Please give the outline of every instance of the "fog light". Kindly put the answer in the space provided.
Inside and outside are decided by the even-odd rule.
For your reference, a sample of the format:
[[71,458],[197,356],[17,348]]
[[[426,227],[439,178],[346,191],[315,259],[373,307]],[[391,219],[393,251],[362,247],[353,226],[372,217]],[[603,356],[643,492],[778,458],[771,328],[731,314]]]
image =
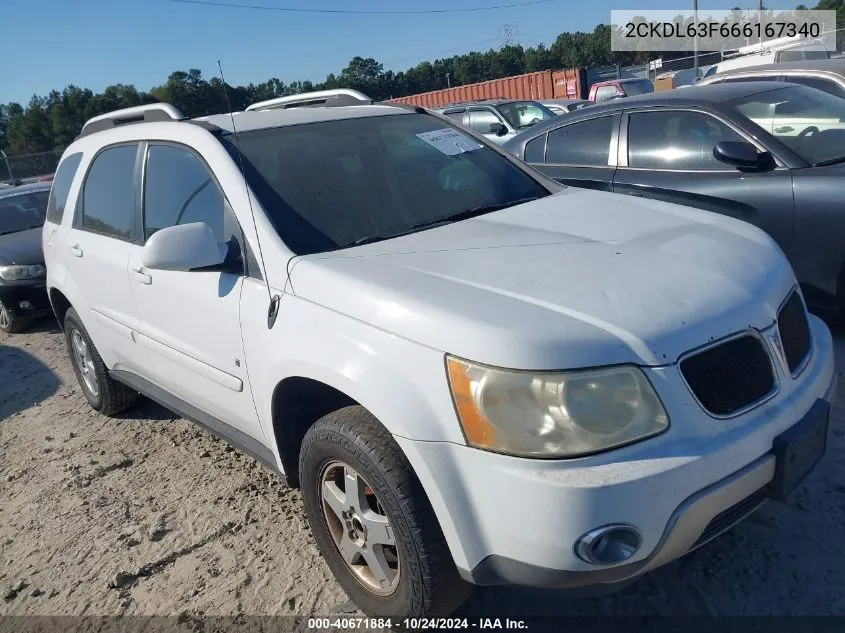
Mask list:
[[21,301],[19,304],[20,309],[29,310],[33,309],[33,306],[30,302],[26,301]]
[[641,537],[639,531],[633,526],[622,524],[613,524],[593,530],[584,535],[576,542],[575,551],[579,558],[591,564],[604,566],[620,564],[629,559],[636,553],[641,544]]

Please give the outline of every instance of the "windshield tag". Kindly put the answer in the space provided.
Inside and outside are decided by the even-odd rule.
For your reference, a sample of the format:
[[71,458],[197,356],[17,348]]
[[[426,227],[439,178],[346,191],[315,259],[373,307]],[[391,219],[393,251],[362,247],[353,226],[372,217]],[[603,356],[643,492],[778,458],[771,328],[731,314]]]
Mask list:
[[416,136],[429,144],[444,154],[451,156],[473,151],[482,148],[483,146],[454,129],[446,128],[417,134]]

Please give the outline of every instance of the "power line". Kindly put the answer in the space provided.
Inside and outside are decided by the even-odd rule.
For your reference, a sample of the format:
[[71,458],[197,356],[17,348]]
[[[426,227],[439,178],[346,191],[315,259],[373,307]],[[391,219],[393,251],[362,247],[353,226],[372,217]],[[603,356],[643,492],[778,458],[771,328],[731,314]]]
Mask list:
[[[489,39],[473,43],[471,43],[434,52],[422,54],[415,56],[396,60],[392,60],[382,63],[386,66],[390,66],[395,64],[418,59],[425,59],[452,52],[458,52],[478,46],[499,41],[498,37]],[[466,51],[470,53],[475,51]]]
[[340,14],[367,15],[408,15],[431,14],[464,13],[522,7],[556,2],[559,0],[528,0],[520,2],[480,7],[412,10],[356,10],[278,7],[262,5],[243,4],[226,2],[219,2],[211,0],[169,0],[170,2],[208,6],[297,13]]

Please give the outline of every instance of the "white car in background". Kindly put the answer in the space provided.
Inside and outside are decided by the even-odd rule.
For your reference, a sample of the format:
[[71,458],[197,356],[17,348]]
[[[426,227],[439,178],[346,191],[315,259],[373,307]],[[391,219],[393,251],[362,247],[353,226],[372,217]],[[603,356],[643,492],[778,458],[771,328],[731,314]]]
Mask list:
[[618,586],[689,552],[723,532],[771,498],[783,499],[824,454],[834,368],[831,335],[823,323],[807,313],[793,272],[780,249],[759,229],[726,217],[663,203],[559,186],[473,133],[421,108],[373,103],[359,93],[341,91],[277,99],[238,113],[187,120],[172,105],[152,104],[91,119],[60,161],[49,219],[43,233],[50,300],[61,324],[80,388],[94,410],[112,416],[132,405],[139,392],[208,427],[300,488],[316,542],[342,587],[364,612],[407,627],[401,618],[448,614],[460,605],[473,585],[515,584],[550,587]]

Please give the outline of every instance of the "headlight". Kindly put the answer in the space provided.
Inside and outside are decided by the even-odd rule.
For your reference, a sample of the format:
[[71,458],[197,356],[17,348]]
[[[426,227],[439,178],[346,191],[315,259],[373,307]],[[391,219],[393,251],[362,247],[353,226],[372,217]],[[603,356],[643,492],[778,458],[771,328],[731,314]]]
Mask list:
[[45,266],[38,264],[36,265],[14,265],[0,266],[0,278],[9,281],[13,281],[29,279],[34,279],[45,276],[46,272]]
[[557,372],[536,372],[498,369],[448,357],[447,365],[450,384],[459,419],[468,443],[475,447],[518,456],[535,457],[571,457],[602,451],[661,433],[669,426],[668,416],[654,390],[641,370],[633,366],[618,366],[592,370]]

